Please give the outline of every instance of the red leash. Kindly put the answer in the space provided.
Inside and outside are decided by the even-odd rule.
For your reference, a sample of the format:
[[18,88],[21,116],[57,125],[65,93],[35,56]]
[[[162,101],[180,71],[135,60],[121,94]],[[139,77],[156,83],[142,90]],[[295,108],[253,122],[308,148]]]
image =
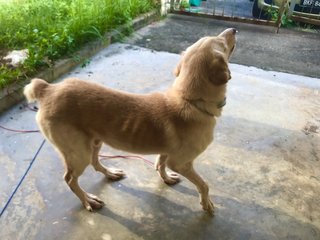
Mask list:
[[[99,155],[99,157],[103,159],[103,158],[112,159],[116,158],[129,159],[138,159],[142,160],[146,163],[152,166],[153,166],[153,162],[144,158],[140,156],[134,155],[125,155],[127,156],[121,155],[113,155],[115,156],[107,155]],[[37,130],[20,130],[8,128],[1,125],[0,124],[0,128],[1,128],[8,131],[19,133],[38,133],[41,131]],[[24,104],[24,107],[27,107],[29,110],[37,112],[39,110],[35,107],[33,108],[28,105],[29,104]]]
[[152,166],[155,164],[151,161],[140,156],[134,155],[116,155],[112,156],[108,155],[99,154],[99,157],[103,159],[103,158],[112,159],[116,158],[131,159],[138,159],[142,160],[146,163]]
[[8,128],[0,125],[0,129],[1,128],[8,131],[19,133],[37,133],[41,131],[37,130],[20,130]]
[[[116,158],[129,159],[138,159],[142,160],[146,163],[152,166],[153,166],[153,162],[144,158],[140,156],[134,155],[113,155],[115,156],[108,155],[104,155],[100,154],[99,157],[103,159],[103,158],[112,159]],[[38,133],[41,131],[37,130],[20,130],[8,128],[0,125],[0,129],[1,128],[8,131],[19,133]]]

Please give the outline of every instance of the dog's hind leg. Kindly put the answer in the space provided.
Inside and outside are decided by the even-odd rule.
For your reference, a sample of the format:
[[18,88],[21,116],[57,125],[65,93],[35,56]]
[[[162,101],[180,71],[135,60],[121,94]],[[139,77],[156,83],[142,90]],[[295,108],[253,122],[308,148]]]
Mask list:
[[53,128],[49,128],[45,121],[41,121],[41,118],[39,125],[42,131],[49,141],[54,145],[56,149],[60,154],[65,165],[66,172],[65,173],[64,178],[69,187],[80,200],[86,209],[90,211],[94,208],[100,208],[103,206],[103,202],[97,197],[91,194],[86,192],[79,186],[78,179],[84,171],[86,167],[90,164],[90,160],[92,155],[92,149],[90,143],[90,138],[85,134],[71,126],[61,125],[50,126]]
[[66,166],[66,172],[64,178],[70,188],[80,200],[86,209],[90,211],[101,208],[105,204],[98,197],[92,194],[86,192],[79,186],[78,179],[82,174],[86,168],[90,163],[91,155],[92,157],[93,150],[90,144],[91,142],[89,138],[80,132],[70,130],[68,133],[69,137],[74,141],[61,141],[56,138],[54,144],[58,149],[60,151]]
[[67,169],[66,174],[65,172],[64,178],[70,188],[81,201],[84,206],[87,210],[92,211],[93,209],[97,209],[101,208],[104,204],[102,200],[101,200],[96,196],[92,194],[86,192],[79,186],[78,181],[78,174],[71,170],[72,169]]
[[173,172],[170,172],[170,173],[166,171],[166,162],[168,158],[168,156],[166,155],[159,155],[156,161],[155,166],[156,170],[157,170],[160,176],[166,184],[171,185],[175,184],[179,182],[179,175]]
[[93,150],[92,153],[91,163],[96,171],[98,171],[102,173],[109,179],[114,180],[118,180],[124,177],[125,173],[122,170],[118,169],[111,168],[107,168],[101,164],[98,154],[102,145],[102,142],[98,140],[95,140],[92,145]]

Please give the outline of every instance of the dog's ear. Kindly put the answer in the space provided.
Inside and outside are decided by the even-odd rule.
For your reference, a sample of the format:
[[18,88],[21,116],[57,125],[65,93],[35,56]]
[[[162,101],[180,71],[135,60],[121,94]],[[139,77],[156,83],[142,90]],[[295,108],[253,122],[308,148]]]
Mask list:
[[183,57],[185,52],[183,52],[182,51],[180,60],[174,71],[175,76],[178,77],[180,73],[182,62]]
[[226,84],[231,78],[231,74],[229,68],[228,69],[228,64],[225,58],[221,55],[215,55],[214,59],[213,60],[210,64],[208,74],[209,74],[208,78],[211,83],[218,86]]

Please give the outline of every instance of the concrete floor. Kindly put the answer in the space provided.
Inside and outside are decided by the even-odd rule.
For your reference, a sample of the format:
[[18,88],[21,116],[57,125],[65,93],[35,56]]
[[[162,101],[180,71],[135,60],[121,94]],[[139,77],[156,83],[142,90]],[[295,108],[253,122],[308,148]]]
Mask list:
[[231,27],[236,28],[239,32],[237,36],[238,39],[237,48],[230,62],[248,66],[255,66],[262,69],[290,73],[317,78],[320,78],[320,70],[319,72],[320,60],[319,54],[320,48],[320,33],[301,31],[281,27],[279,35],[275,33],[276,29],[275,27],[251,24],[246,24],[237,22],[223,21],[205,18],[176,15],[177,14],[169,14],[167,18],[135,32],[134,36],[128,40],[132,44],[158,51],[165,51],[175,53],[180,53],[187,47],[192,44],[200,38],[207,35],[217,35],[225,29]]
[[[87,212],[73,193],[69,190],[62,177],[64,172],[62,164],[51,146],[47,143],[42,147],[29,172],[0,219],[0,239],[104,239],[242,239],[320,239],[320,97],[320,79],[275,72],[268,72],[257,68],[231,64],[232,79],[229,85],[227,104],[224,109],[222,117],[218,119],[214,142],[197,160],[195,166],[198,171],[209,184],[211,196],[216,206],[215,216],[211,218],[201,210],[197,193],[193,185],[185,179],[175,186],[170,187],[163,184],[153,167],[140,160],[130,160],[116,159],[104,161],[106,165],[124,169],[127,174],[126,178],[118,182],[110,182],[90,167],[80,179],[80,183],[86,190],[99,196],[106,204],[101,210],[93,213]],[[125,44],[114,44],[95,56],[87,67],[76,69],[67,75],[98,82],[110,87],[133,92],[148,92],[166,89],[173,81],[172,70],[179,60],[179,55],[165,52],[159,52]],[[40,147],[43,138],[39,133],[25,134],[17,134],[0,130],[0,163],[0,205],[2,209]],[[16,107],[0,115],[0,124],[11,128],[28,129],[37,129],[34,118],[35,113],[21,106]],[[106,145],[102,152],[108,154],[120,154]],[[145,156],[151,161],[155,161],[155,156]]]

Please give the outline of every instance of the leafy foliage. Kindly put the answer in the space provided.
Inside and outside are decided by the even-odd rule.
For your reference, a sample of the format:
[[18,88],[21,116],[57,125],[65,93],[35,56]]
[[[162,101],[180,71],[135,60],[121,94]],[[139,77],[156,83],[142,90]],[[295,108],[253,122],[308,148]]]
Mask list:
[[[287,13],[288,12],[284,12],[284,13],[281,17],[281,25],[284,27],[292,27],[296,26],[296,23],[291,19],[289,17]],[[267,10],[268,15],[272,16],[271,17],[271,20],[276,21],[278,20],[279,14],[279,9],[275,9],[271,7]]]
[[29,57],[19,69],[11,69],[0,63],[0,89],[9,83],[18,80],[28,74],[32,73],[37,69],[43,66],[48,66],[54,61],[66,55],[70,55],[86,43],[95,39],[101,39],[105,33],[121,25],[130,21],[139,14],[146,12],[155,7],[153,0],[14,0],[0,1],[0,49],[29,49]]

